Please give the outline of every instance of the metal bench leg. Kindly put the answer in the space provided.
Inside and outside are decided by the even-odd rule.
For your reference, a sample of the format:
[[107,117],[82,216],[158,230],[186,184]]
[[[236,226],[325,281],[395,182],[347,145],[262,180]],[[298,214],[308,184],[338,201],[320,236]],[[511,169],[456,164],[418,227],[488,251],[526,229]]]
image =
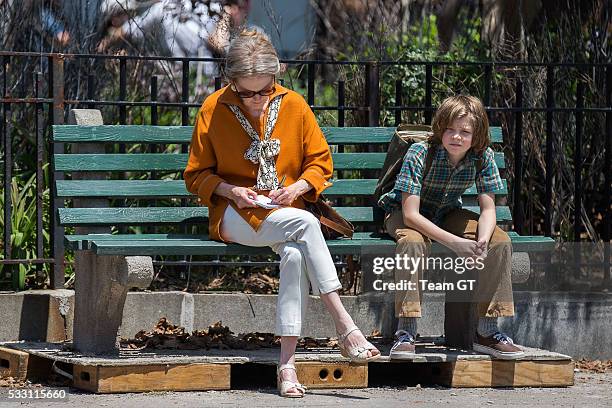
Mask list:
[[134,287],[145,288],[149,286],[153,278],[152,258],[143,256],[99,256],[89,250],[76,252],[75,259],[75,309],[73,333],[73,342],[75,350],[85,354],[97,354],[112,353],[118,350],[117,334],[122,320],[124,305],[128,289]]

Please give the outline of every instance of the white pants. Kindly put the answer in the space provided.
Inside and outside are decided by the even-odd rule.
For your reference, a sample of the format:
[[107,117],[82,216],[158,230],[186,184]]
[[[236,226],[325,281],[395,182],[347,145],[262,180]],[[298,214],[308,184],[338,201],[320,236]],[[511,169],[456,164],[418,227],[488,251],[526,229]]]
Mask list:
[[221,225],[221,235],[225,240],[249,246],[260,247],[268,246],[281,257],[280,264],[280,279],[276,318],[276,334],[280,336],[300,336],[306,310],[309,292],[309,281],[314,294],[324,294],[339,290],[342,286],[337,276],[337,271],[322,234],[319,222],[310,212],[290,207],[282,208],[271,213],[261,224],[257,232],[231,207],[227,206]]

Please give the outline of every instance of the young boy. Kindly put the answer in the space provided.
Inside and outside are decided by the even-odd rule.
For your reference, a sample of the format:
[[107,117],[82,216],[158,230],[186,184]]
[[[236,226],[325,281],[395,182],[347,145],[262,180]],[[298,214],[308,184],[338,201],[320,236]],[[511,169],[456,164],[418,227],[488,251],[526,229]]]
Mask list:
[[[461,257],[480,261],[482,269],[477,271],[478,277],[474,295],[479,317],[474,350],[500,358],[510,359],[519,357],[524,353],[497,326],[497,317],[514,315],[511,280],[511,244],[508,235],[496,226],[495,195],[503,186],[490,144],[488,119],[482,102],[473,96],[454,96],[444,100],[436,112],[432,125],[433,135],[428,142],[414,143],[408,150],[393,190],[380,198],[379,205],[386,210],[385,229],[397,241],[396,254],[402,257],[427,258],[432,240],[439,242]],[[417,318],[421,317],[420,297],[423,263],[419,263],[418,271],[395,268],[395,282],[412,281],[416,290],[395,291],[395,313],[399,320],[396,341],[391,350],[390,358],[397,359],[414,357],[415,348],[414,341],[417,331]],[[475,182],[480,208],[480,216],[461,207],[461,195]]]

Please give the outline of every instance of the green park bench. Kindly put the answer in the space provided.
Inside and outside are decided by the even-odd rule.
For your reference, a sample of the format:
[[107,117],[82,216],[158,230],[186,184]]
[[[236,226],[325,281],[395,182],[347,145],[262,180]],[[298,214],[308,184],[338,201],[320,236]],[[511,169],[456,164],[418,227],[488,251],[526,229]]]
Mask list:
[[[116,334],[120,324],[127,290],[132,287],[148,287],[153,276],[151,257],[159,255],[244,255],[274,253],[269,250],[213,241],[204,235],[176,233],[139,234],[129,233],[110,234],[110,226],[180,225],[207,222],[208,208],[197,205],[181,179],[167,180],[141,177],[137,180],[119,180],[108,177],[114,172],[133,172],[159,175],[182,171],[186,167],[187,153],[134,153],[114,154],[104,153],[108,145],[125,144],[127,152],[132,144],[189,144],[192,134],[192,126],[101,125],[101,116],[98,111],[86,110],[99,116],[99,125],[79,125],[79,112],[71,111],[71,121],[77,125],[53,125],[53,142],[70,145],[70,153],[55,154],[53,163],[56,174],[65,174],[56,180],[56,197],[72,204],[58,209],[60,226],[76,228],[76,233],[65,237],[66,247],[75,251],[75,270],[77,275],[75,291],[74,348],[83,352],[102,353],[116,348]],[[378,250],[392,252],[396,244],[387,234],[381,234],[382,213],[371,201],[380,168],[384,163],[386,147],[395,130],[390,127],[325,127],[323,131],[333,151],[335,173],[332,186],[323,193],[330,199],[339,199],[338,212],[356,225],[358,229],[353,238],[328,241],[328,247],[333,255],[357,255]],[[475,323],[458,315],[466,310],[454,306],[446,309],[446,340],[450,345],[467,347],[471,344],[459,328]],[[551,238],[538,236],[522,236],[510,231],[514,253],[550,250],[554,242]],[[192,206],[147,206],[109,207],[110,199],[137,199],[158,200],[170,197],[186,199]],[[498,224],[508,226],[512,221],[511,209],[504,204],[508,185],[498,196],[497,217]],[[475,185],[464,195],[464,206],[478,213]],[[490,132],[493,143],[499,146],[502,141],[501,127],[493,127]],[[496,148],[496,161],[503,174],[506,166],[503,153]],[[354,170],[362,171],[368,178],[347,178],[338,176],[354,177]],[[351,150],[379,150],[379,152],[346,152]],[[366,147],[383,146],[379,149]]]

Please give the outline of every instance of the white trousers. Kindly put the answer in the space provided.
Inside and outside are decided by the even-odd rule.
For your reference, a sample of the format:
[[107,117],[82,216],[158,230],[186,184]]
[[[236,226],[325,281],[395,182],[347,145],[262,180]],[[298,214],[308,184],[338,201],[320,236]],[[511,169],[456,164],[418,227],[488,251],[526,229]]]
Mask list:
[[271,213],[261,224],[257,232],[231,207],[227,206],[221,225],[221,235],[225,240],[248,246],[259,247],[268,246],[280,256],[280,278],[276,317],[276,334],[280,336],[300,336],[307,306],[310,282],[314,294],[327,294],[343,287],[338,278],[336,268],[322,234],[318,219],[307,211],[290,207],[281,208]]

